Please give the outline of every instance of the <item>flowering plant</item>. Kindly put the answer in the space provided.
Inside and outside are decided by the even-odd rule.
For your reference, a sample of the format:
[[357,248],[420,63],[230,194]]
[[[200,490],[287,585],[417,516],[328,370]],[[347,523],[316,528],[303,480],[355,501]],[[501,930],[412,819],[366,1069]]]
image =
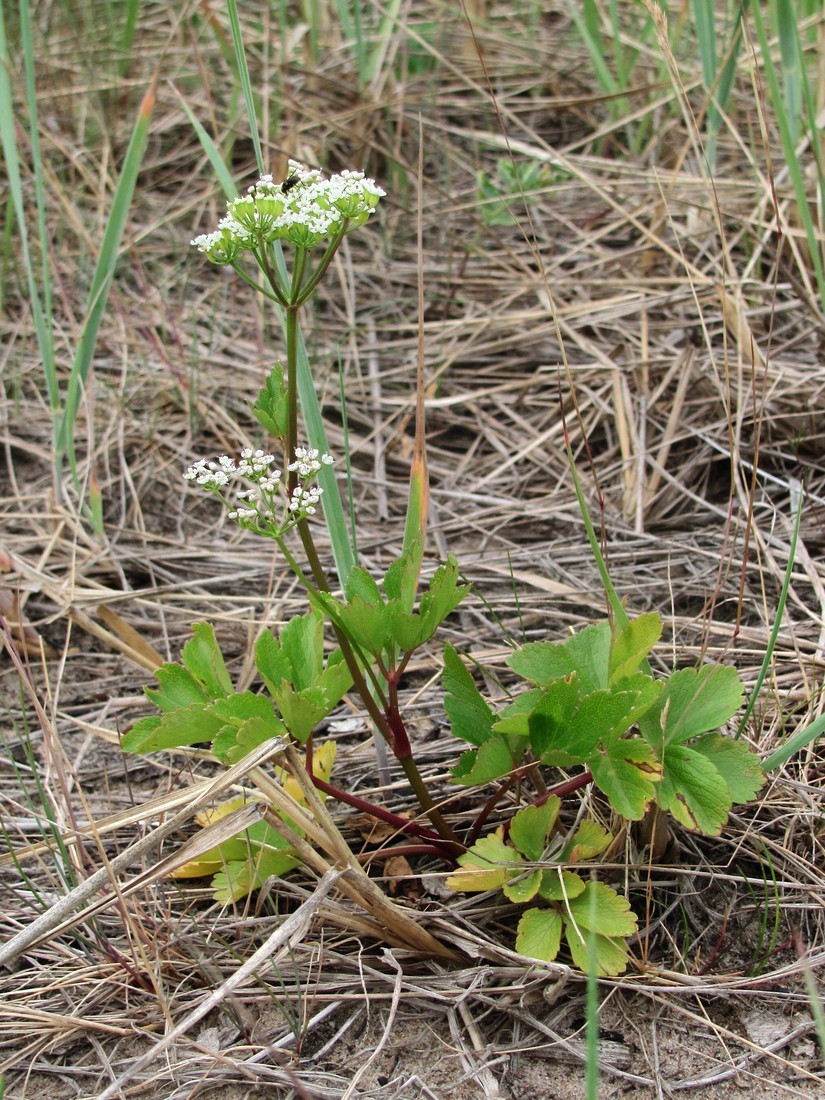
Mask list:
[[[604,883],[588,883],[570,868],[609,850],[615,837],[601,824],[579,813],[569,828],[561,816],[562,799],[586,787],[600,790],[614,814],[630,822],[668,813],[685,827],[717,836],[734,802],[750,799],[765,780],[757,759],[744,744],[717,734],[742,703],[742,686],[735,669],[709,666],[655,678],[647,659],[663,628],[657,613],[629,620],[600,560],[612,617],[560,642],[535,642],[513,653],[506,663],[526,687],[497,713],[482,696],[457,650],[447,645],[444,656],[444,704],[452,734],[467,747],[452,772],[455,785],[477,788],[496,783],[466,835],[458,837],[421,777],[402,711],[398,683],[414,652],[431,638],[468,592],[452,556],[436,570],[424,595],[417,597],[428,509],[421,370],[419,366],[416,438],[402,554],[379,580],[358,564],[352,546],[336,556],[341,592],[335,594],[315,545],[311,522],[321,506],[335,548],[348,539],[327,503],[340,505],[334,480],[319,484],[334,462],[327,450],[311,384],[299,393],[297,314],[316,289],[345,234],[365,224],[385,192],[357,171],[327,178],[290,160],[288,176],[280,185],[265,175],[242,197],[231,201],[216,231],[196,238],[192,244],[215,264],[228,265],[285,311],[286,364],[271,371],[252,411],[283,452],[245,449],[238,459],[197,460],[183,476],[218,499],[234,524],[274,541],[308,596],[309,612],[291,620],[278,636],[263,630],[253,656],[265,690],[258,693],[234,689],[212,626],[199,622],[178,663],[157,670],[158,687],[146,693],[161,713],[140,719],[122,740],[126,751],[145,752],[211,741],[214,758],[231,767],[249,758],[251,776],[267,806],[263,821],[187,864],[178,874],[215,872],[216,897],[231,901],[302,862],[319,866],[307,837],[362,876],[361,903],[384,923],[396,921],[339,835],[321,796],[332,796],[392,825],[420,853],[436,854],[453,868],[448,883],[455,891],[500,890],[511,903],[532,904],[519,922],[517,946],[524,954],[551,961],[560,951],[562,932],[574,961],[585,966],[589,936],[599,972],[614,975],[627,966],[627,941],[638,923],[628,900]],[[313,731],[353,689],[402,769],[428,823],[410,820],[331,784],[334,748],[313,745]],[[483,837],[486,820],[508,798],[516,812]],[[258,766],[267,745],[282,761],[273,778]],[[238,810],[237,800],[202,821],[211,828]],[[406,927],[400,938],[421,947],[421,930]],[[312,442],[299,443],[299,405]],[[328,624],[338,644],[325,656],[324,631]],[[294,250],[290,273],[280,251],[284,242]],[[246,267],[251,259],[265,278],[260,284]],[[299,536],[305,564],[296,557],[292,534]],[[548,786],[553,769],[569,773]],[[430,939],[427,950],[444,951]]]

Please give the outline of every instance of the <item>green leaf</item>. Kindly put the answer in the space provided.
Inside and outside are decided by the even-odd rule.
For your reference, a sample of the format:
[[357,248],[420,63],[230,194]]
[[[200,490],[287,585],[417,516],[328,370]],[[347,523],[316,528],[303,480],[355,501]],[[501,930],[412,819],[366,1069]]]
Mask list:
[[576,755],[570,753],[567,730],[578,701],[578,687],[575,675],[552,681],[542,693],[537,704],[529,715],[528,727],[531,746],[538,757],[542,757],[552,750],[563,751],[571,763]]
[[522,649],[510,655],[506,660],[506,664],[516,673],[533,684],[543,686],[556,679],[567,677],[576,670],[564,643],[539,642],[526,644]]
[[603,883],[597,882],[588,882],[580,895],[570,900],[567,906],[567,914],[580,929],[587,929],[608,937],[626,937],[634,934],[637,929],[637,919],[627,899]]
[[646,714],[640,727],[644,736],[659,751],[663,745],[681,743],[695,736],[715,730],[731,718],[741,705],[743,698],[743,686],[737,670],[733,667],[707,665],[698,670],[692,668],[680,670],[672,674],[667,681],[656,705]]
[[508,877],[508,865],[522,862],[514,848],[504,842],[501,827],[496,832],[481,839],[457,859],[459,869],[449,876],[446,883],[449,889],[458,892],[479,892],[501,888]]
[[418,586],[422,556],[423,538],[419,532],[412,540],[409,546],[395,562],[388,569],[384,579],[384,590],[389,600],[397,603],[403,613],[412,611]]
[[382,654],[390,644],[393,624],[392,615],[398,609],[393,605],[367,602],[360,596],[355,596],[345,605],[339,606],[338,615],[341,627],[348,638],[358,647],[367,653],[378,655]]
[[598,744],[614,740],[622,735],[651,704],[636,692],[626,692],[613,689],[593,692],[581,699],[578,709],[568,722],[563,741],[558,747],[578,759],[586,759]]
[[383,606],[385,602],[382,597],[378,585],[370,573],[363,567],[357,566],[352,569],[347,582],[345,594],[348,602],[358,598],[371,605],[378,605]]
[[566,647],[578,676],[581,693],[588,694],[608,688],[612,636],[609,622],[594,624],[574,635],[565,643]]
[[587,761],[595,782],[606,796],[615,811],[630,820],[641,820],[649,804],[657,797],[657,784],[661,777],[662,768],[653,755],[649,745],[640,737],[624,738],[620,737],[604,741]]
[[315,611],[310,613],[293,617],[281,631],[280,646],[290,663],[291,669],[290,682],[299,691],[314,684],[323,666],[323,621],[320,614]]
[[256,418],[273,438],[281,440],[286,437],[288,429],[288,396],[281,363],[277,363],[265,380],[252,411]]
[[281,853],[265,852],[241,861],[232,861],[227,863],[224,870],[217,873],[212,880],[213,896],[216,901],[224,905],[238,901],[263,886],[269,877],[280,877],[298,866],[300,862],[296,857]]
[[190,672],[178,664],[164,664],[153,673],[160,685],[159,689],[144,688],[144,692],[151,703],[159,709],[168,711],[195,703],[205,704],[211,701],[210,697]]
[[610,938],[593,933],[584,933],[584,943],[574,928],[568,923],[565,928],[565,937],[574,965],[586,974],[590,969],[590,951],[588,941],[591,936],[595,937],[595,953],[597,974],[601,977],[614,977],[626,971],[628,960],[628,946],[624,940]]
[[511,901],[517,904],[523,904],[533,899],[538,891],[542,877],[542,871],[538,869],[531,872],[522,873],[504,883],[502,889],[505,896]]
[[277,689],[283,681],[289,682],[291,678],[291,666],[277,639],[270,631],[266,630],[260,635],[255,644],[254,653],[256,667],[273,698]]
[[184,646],[182,652],[182,662],[195,678],[204,688],[211,698],[215,699],[231,694],[233,687],[222,654],[216,640],[213,625],[207,622],[199,622],[192,625],[193,637]]
[[544,871],[539,891],[540,896],[548,900],[562,902],[579,896],[585,890],[585,884],[578,874],[557,867],[550,870]]
[[687,827],[711,836],[719,836],[732,806],[732,798],[726,781],[712,762],[704,755],[684,745],[674,744],[668,746],[665,753],[663,778],[657,792],[657,801],[662,808],[671,812],[676,819]]
[[501,737],[494,735],[477,749],[462,754],[457,765],[452,771],[453,781],[462,785],[482,785],[509,774],[513,767],[513,760],[509,747]]
[[660,637],[662,630],[662,620],[657,611],[641,616],[624,627],[617,630],[613,638],[610,655],[610,664],[609,683],[613,685],[636,672]]
[[431,581],[429,589],[421,598],[417,615],[404,613],[399,603],[393,615],[391,631],[393,640],[405,653],[416,649],[432,636],[444,620],[458,605],[469,591],[469,586],[458,586],[458,562],[451,554],[445,563],[438,568]]
[[746,803],[752,800],[765,783],[765,776],[758,757],[741,741],[736,741],[718,734],[709,734],[693,742],[690,748],[707,758],[714,766],[726,782],[733,803]]
[[548,837],[556,822],[561,804],[558,796],[551,796],[541,805],[530,805],[517,812],[511,820],[510,833],[510,840],[526,859],[533,862],[540,860],[546,847]]
[[300,743],[304,744],[317,725],[329,714],[333,706],[328,703],[321,688],[306,688],[298,693],[288,683],[283,682],[277,690],[275,696],[281,715],[288,730]]
[[476,746],[480,745],[491,737],[494,718],[492,711],[478,690],[471,674],[466,668],[454,647],[447,643],[444,650],[444,671],[442,677],[445,710],[449,719],[451,731],[454,736]]
[[253,717],[244,722],[240,727],[229,725],[225,726],[220,730],[213,743],[212,750],[216,758],[226,765],[231,765],[237,762],[259,745],[274,737],[285,735],[287,731],[283,723],[271,712],[267,717]]
[[531,908],[524,913],[519,922],[515,946],[517,952],[528,957],[548,962],[554,961],[558,954],[561,942],[562,920],[557,910],[553,908]]
[[145,753],[206,742],[211,742],[224,724],[224,719],[207,711],[202,704],[194,704],[168,712],[161,716],[152,716],[138,720],[121,741],[122,749],[130,753]]

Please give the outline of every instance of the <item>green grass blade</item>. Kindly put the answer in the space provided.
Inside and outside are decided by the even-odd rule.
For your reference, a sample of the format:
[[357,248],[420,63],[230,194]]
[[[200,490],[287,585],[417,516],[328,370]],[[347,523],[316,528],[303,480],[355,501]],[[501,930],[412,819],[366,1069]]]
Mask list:
[[[750,8],[759,43],[762,60],[762,70],[779,131],[785,160],[814,270],[821,305],[825,310],[825,272],[818,234],[811,215],[804,171],[799,159],[794,138],[794,126],[788,117],[776,67],[772,57],[766,29],[759,2],[752,2]],[[823,177],[820,170],[820,192],[822,192]]]
[[787,741],[776,751],[762,761],[762,767],[765,772],[770,772],[783,765],[794,755],[820,736],[825,732],[825,716],[821,716],[798,732]]
[[615,95],[619,90],[617,82],[611,73],[605,61],[605,51],[601,40],[597,10],[593,0],[587,0],[584,6],[584,15],[579,12],[575,4],[568,0],[567,5],[568,12],[589,54],[594,73],[604,93],[610,95]]
[[77,485],[76,458],[74,447],[74,428],[82,391],[86,383],[91,365],[100,324],[119,256],[119,251],[136,182],[146,144],[155,98],[155,80],[142,101],[112,203],[111,210],[97,262],[90,290],[86,313],[68,384],[66,399],[57,439],[57,462],[67,460]]
[[37,219],[42,265],[42,292],[38,285],[30,245],[24,204],[20,161],[16,138],[13,99],[10,81],[11,64],[2,7],[0,5],[0,142],[6,169],[11,205],[19,235],[21,252],[39,352],[42,358],[49,403],[53,416],[57,416],[60,406],[60,399],[56,368],[51,318],[50,277],[48,271],[48,240],[45,229],[45,217],[40,213],[43,201],[42,170],[37,125],[36,102],[33,83],[33,54],[30,17],[27,0],[20,0],[20,17],[32,151],[35,174],[35,197],[38,209]]
[[774,618],[774,623],[758,676],[753,688],[744,714],[734,737],[740,737],[755,706],[770,665],[780,630],[795,561],[803,510],[804,494],[800,493],[795,520],[793,526],[787,565]]
[[263,175],[265,170],[254,99],[241,33],[236,0],[227,0],[227,8],[229,16],[237,67],[246,106],[259,174]]

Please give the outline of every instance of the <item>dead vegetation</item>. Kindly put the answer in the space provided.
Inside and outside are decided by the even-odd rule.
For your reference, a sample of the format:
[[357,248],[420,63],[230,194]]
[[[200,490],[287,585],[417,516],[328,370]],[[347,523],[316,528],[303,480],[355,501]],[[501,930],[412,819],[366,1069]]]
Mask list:
[[[0,1064],[8,1097],[399,1097],[583,1096],[584,984],[563,966],[527,967],[509,951],[515,908],[446,893],[436,863],[392,870],[378,841],[338,806],[335,819],[381,885],[459,960],[438,961],[385,945],[332,881],[296,875],[231,911],[219,910],[205,885],[172,883],[157,871],[191,829],[141,844],[141,838],[191,806],[215,771],[198,753],[123,759],[117,736],[144,711],[142,688],[157,661],[175,659],[194,620],[211,619],[240,676],[251,682],[250,641],[304,608],[301,596],[264,543],[223,524],[215,507],[186,490],[180,473],[197,456],[234,451],[260,437],[247,406],[281,346],[277,326],[239,282],[211,268],[187,246],[223,206],[177,92],[210,130],[243,186],[256,172],[217,12],[159,3],[146,5],[132,55],[114,78],[110,47],[56,10],[38,26],[38,67],[60,367],[69,368],[112,183],[140,99],[157,66],[161,78],[146,157],[78,428],[82,480],[99,485],[106,514],[102,540],[82,521],[74,494],[55,494],[48,405],[14,248],[4,258],[2,615],[8,624],[0,801],[5,841],[0,922],[6,940],[106,867],[82,914],[46,930],[0,974]],[[383,62],[363,88],[330,8],[316,63],[299,13],[283,36],[274,14],[244,18],[255,87],[274,90],[258,104],[273,170],[291,155],[332,168],[361,165],[389,191],[382,219],[342,250],[306,333],[338,454],[344,449],[337,372],[343,373],[363,562],[381,569],[400,545],[412,429],[416,323],[415,168],[420,117],[425,141],[425,344],[432,495],[430,563],[453,551],[476,589],[441,634],[500,675],[510,639],[556,638],[604,613],[604,604],[562,447],[567,423],[616,585],[633,612],[658,607],[667,622],[662,667],[706,656],[735,663],[753,685],[774,625],[802,482],[806,498],[789,595],[764,691],[745,734],[764,756],[820,715],[825,623],[822,314],[771,129],[762,144],[749,80],[737,84],[710,180],[686,104],[702,109],[697,58],[679,59],[686,98],[680,104],[653,51],[619,118],[596,85],[563,3],[543,5],[530,26],[515,5],[477,13],[472,35],[459,6],[405,6]],[[822,1076],[809,988],[823,967],[822,754],[815,743],[772,776],[758,803],[738,808],[724,836],[711,842],[680,831],[663,864],[650,866],[630,835],[613,868],[646,920],[627,976],[603,983],[601,1079],[606,1095],[821,1096]],[[457,816],[470,804],[447,780],[456,752],[443,727],[437,648],[411,670],[406,695],[425,770]],[[364,717],[345,709],[327,732],[338,741],[337,773],[350,789],[405,810],[403,783],[380,787]],[[511,157],[548,166],[537,191],[509,199],[516,223],[488,225],[476,175]]]

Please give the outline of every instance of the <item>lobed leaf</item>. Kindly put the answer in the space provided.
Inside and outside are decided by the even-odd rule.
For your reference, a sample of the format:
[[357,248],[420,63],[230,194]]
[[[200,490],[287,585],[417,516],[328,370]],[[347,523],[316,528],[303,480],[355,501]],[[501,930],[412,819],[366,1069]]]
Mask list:
[[477,746],[491,738],[494,719],[493,713],[476,686],[472,676],[465,666],[454,647],[447,643],[444,650],[444,667],[442,683],[445,694],[444,705],[450,724],[453,736]]
[[526,859],[533,862],[540,860],[547,845],[547,840],[556,823],[561,803],[557,796],[550,796],[542,805],[530,805],[517,812],[511,820],[510,829],[510,840]]
[[167,711],[197,703],[205,704],[211,701],[211,698],[190,672],[180,665],[169,663],[157,668],[154,674],[159,684],[159,689],[143,688],[147,699],[160,710]]
[[613,685],[637,672],[644,661],[645,671],[649,671],[646,661],[647,656],[661,636],[662,628],[661,616],[656,612],[650,612],[628,623],[625,627],[616,629],[612,641],[609,664],[609,684]]
[[462,754],[456,767],[452,769],[453,782],[468,786],[485,784],[509,774],[513,767],[513,758],[507,743],[499,736],[494,734],[478,748]]
[[710,836],[719,836],[732,806],[732,798],[727,782],[711,760],[705,755],[685,745],[675,744],[667,746],[664,759],[663,777],[657,793],[657,801],[662,808],[669,811],[682,825]]
[[695,736],[715,730],[729,720],[742,704],[744,689],[737,670],[730,666],[708,666],[699,669],[691,668],[676,671],[667,680],[657,702],[644,717],[640,727],[643,735],[655,749],[659,750],[666,745],[681,743]]
[[522,916],[519,922],[515,946],[519,953],[528,957],[548,962],[554,961],[558,954],[561,942],[562,918],[555,908],[533,908],[527,910]]
[[209,622],[197,622],[192,625],[193,637],[184,645],[181,656],[183,664],[211,698],[216,699],[231,693],[233,688],[223,657],[215,636],[214,627]]
[[459,869],[447,878],[448,889],[459,892],[479,892],[501,888],[508,879],[508,865],[522,863],[519,854],[503,840],[503,830],[500,826],[495,832],[479,840],[465,853],[458,858]]

